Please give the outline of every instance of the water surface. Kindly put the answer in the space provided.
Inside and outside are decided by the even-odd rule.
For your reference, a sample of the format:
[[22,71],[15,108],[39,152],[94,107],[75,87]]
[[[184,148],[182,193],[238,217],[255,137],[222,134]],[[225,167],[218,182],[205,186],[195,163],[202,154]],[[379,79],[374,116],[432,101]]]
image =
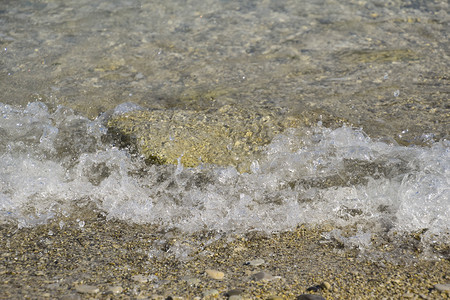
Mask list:
[[[22,226],[35,226],[62,215],[68,216],[79,206],[92,205],[108,216],[132,222],[158,224],[166,228],[178,228],[190,232],[206,229],[233,232],[256,230],[271,232],[293,229],[300,224],[331,224],[338,227],[358,226],[357,245],[369,246],[371,233],[424,232],[424,243],[448,243],[450,218],[449,179],[449,83],[448,3],[443,1],[243,1],[36,1],[19,0],[0,3],[0,82],[1,86],[0,153],[0,209],[2,221]],[[138,155],[116,147],[107,139],[104,118],[117,106],[127,102],[138,104],[143,109],[197,110],[201,113],[208,109],[239,105],[249,110],[270,109],[289,115],[312,115],[312,125],[289,130],[275,137],[263,150],[260,159],[254,161],[249,172],[240,174],[234,167],[208,165],[195,167],[147,165]]]

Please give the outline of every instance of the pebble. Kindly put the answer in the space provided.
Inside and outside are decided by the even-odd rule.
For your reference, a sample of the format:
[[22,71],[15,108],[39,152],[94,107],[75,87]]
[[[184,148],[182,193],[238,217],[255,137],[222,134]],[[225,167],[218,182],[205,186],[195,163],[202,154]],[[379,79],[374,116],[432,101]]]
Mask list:
[[319,285],[312,286],[308,288],[307,287],[307,291],[312,291],[316,292],[320,290],[331,290],[331,284],[327,282],[324,282]]
[[137,274],[139,275],[133,275],[132,278],[131,276],[132,280],[142,283],[144,283],[148,282],[148,277],[141,274]]
[[325,281],[326,282],[321,283],[321,285],[320,285],[323,289],[327,290],[331,290],[331,284]]
[[57,282],[49,284],[47,286],[48,289],[56,289],[60,287],[60,284]]
[[219,291],[215,289],[211,289],[206,291],[203,293],[203,295],[205,298],[208,297],[215,297],[219,295]]
[[201,282],[200,279],[193,277],[184,277],[186,278],[182,278],[191,286],[195,286],[197,285]]
[[66,294],[68,295],[64,295],[59,299],[64,300],[81,300],[81,299],[80,295],[76,294]]
[[324,300],[326,299],[319,295],[309,294],[303,294],[299,296],[295,299],[300,300]]
[[263,280],[270,281],[276,278],[280,278],[277,276],[272,276],[270,273],[262,271],[252,275],[251,278],[251,279],[255,281],[259,281]]
[[238,246],[233,249],[234,252],[238,252],[247,250],[247,248],[242,246]]
[[268,300],[283,300],[284,298],[280,296],[271,296],[266,299]]
[[224,277],[224,273],[216,270],[210,269],[208,269],[204,272],[206,272],[208,276],[214,279],[219,280],[223,279]]
[[241,289],[233,289],[229,291],[226,294],[228,297],[241,295],[243,292],[243,290]]
[[123,288],[120,286],[109,286],[107,290],[110,293],[115,294],[113,295],[119,294],[123,292]]
[[310,291],[316,292],[320,290],[321,289],[323,288],[319,285],[317,285],[309,287],[305,290],[309,292]]
[[80,293],[99,293],[100,291],[98,287],[94,286],[81,284],[82,285],[79,285],[75,286],[76,291]]
[[256,259],[254,260],[248,261],[244,264],[246,265],[257,266],[264,264],[266,262],[262,259]]
[[441,292],[445,291],[449,292],[450,290],[450,283],[446,283],[448,284],[436,284],[435,283],[434,288],[437,290]]

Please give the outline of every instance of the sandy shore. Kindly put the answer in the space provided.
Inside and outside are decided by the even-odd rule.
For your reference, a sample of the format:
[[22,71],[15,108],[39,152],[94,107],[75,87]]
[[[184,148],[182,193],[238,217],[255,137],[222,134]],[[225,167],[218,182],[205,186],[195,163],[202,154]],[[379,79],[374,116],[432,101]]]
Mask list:
[[[417,253],[407,247],[403,250],[405,259],[387,259],[388,255],[367,255],[357,250],[344,248],[337,243],[325,241],[319,229],[308,229],[300,227],[290,232],[268,235],[253,232],[243,235],[224,235],[205,232],[187,236],[173,231],[165,233],[150,225],[130,225],[122,222],[106,220],[101,214],[93,213],[81,221],[76,219],[60,219],[38,227],[17,229],[17,226],[1,225],[0,299],[47,298],[70,299],[100,298],[135,299],[163,299],[180,297],[184,299],[209,298],[258,299],[294,299],[304,293],[320,295],[326,299],[449,299],[448,291],[439,291],[434,285],[450,283],[450,263],[448,258],[431,261],[411,258]],[[214,279],[204,271],[209,269],[219,271],[211,275],[223,279]],[[380,243],[379,248],[388,248]]]

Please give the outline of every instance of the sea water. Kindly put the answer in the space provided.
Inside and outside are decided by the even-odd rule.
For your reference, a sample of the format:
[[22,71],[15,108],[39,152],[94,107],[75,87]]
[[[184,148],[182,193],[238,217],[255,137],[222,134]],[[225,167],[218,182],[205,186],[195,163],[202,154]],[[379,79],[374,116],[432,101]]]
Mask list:
[[[233,233],[260,231],[269,233],[291,230],[302,224],[331,228],[323,238],[338,240],[348,247],[370,247],[374,236],[394,236],[420,233],[419,238],[425,246],[435,243],[449,245],[450,204],[449,185],[448,6],[447,1],[345,1],[323,0],[301,1],[161,1],[19,1],[0,2],[0,222],[21,228],[32,227],[75,215],[81,228],[85,221],[78,213],[84,209],[99,210],[109,219],[133,223],[154,224],[164,229],[176,228],[187,234],[205,230]],[[144,158],[126,148],[116,148],[108,137],[105,121],[111,112],[120,113],[136,109],[180,109],[204,111],[237,104],[250,110],[261,107],[286,110],[292,115],[324,115],[309,126],[287,129],[266,145],[247,173],[241,173],[232,167],[209,165],[187,168],[180,165],[147,165]],[[343,229],[350,226],[355,229],[349,236]]]
[[310,128],[289,129],[266,146],[261,159],[253,161],[250,172],[240,174],[234,167],[205,165],[194,168],[166,165],[145,165],[143,158],[105,142],[106,129],[102,123],[102,117],[91,120],[76,114],[70,109],[61,106],[52,112],[42,102],[33,102],[23,109],[1,103],[0,110],[0,158],[0,217],[2,223],[13,223],[20,227],[36,226],[59,216],[69,216],[79,207],[92,205],[105,213],[107,218],[139,223],[157,224],[166,229],[176,228],[187,233],[208,230],[230,233],[242,233],[255,230],[271,233],[293,229],[300,224],[332,225],[335,229],[350,225],[358,227],[357,237],[348,242],[369,246],[371,234],[388,233],[410,233],[425,230],[423,241],[449,243],[450,215],[450,143],[446,140],[432,142],[425,146],[400,146],[394,142],[378,141],[370,138],[361,129],[345,126],[334,129],[328,129],[319,124]]

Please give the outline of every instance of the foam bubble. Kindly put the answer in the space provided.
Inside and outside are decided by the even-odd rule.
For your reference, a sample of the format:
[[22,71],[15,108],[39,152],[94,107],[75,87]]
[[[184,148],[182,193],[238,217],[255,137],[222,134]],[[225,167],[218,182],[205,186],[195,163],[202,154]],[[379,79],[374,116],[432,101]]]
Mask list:
[[88,203],[104,211],[108,218],[116,218],[130,222],[158,224],[165,228],[178,228],[185,232],[194,232],[205,229],[229,232],[245,232],[253,229],[271,232],[289,230],[300,224],[331,224],[339,227],[357,225],[359,231],[347,245],[370,245],[367,233],[375,232],[412,232],[425,229],[429,238],[448,242],[450,209],[449,188],[450,144],[445,140],[433,143],[430,147],[404,146],[372,140],[360,130],[344,127],[333,130],[318,126],[314,128],[291,129],[278,136],[268,145],[262,158],[251,165],[251,173],[240,174],[232,167],[202,166],[197,168],[180,168],[176,166],[145,165],[141,158],[132,155],[124,149],[118,149],[102,141],[105,129],[99,120],[90,121],[61,106],[51,114],[43,103],[32,103],[22,110],[1,104],[0,218],[4,222],[16,222],[20,226],[31,226],[45,222],[58,215],[70,215],[73,210]]

